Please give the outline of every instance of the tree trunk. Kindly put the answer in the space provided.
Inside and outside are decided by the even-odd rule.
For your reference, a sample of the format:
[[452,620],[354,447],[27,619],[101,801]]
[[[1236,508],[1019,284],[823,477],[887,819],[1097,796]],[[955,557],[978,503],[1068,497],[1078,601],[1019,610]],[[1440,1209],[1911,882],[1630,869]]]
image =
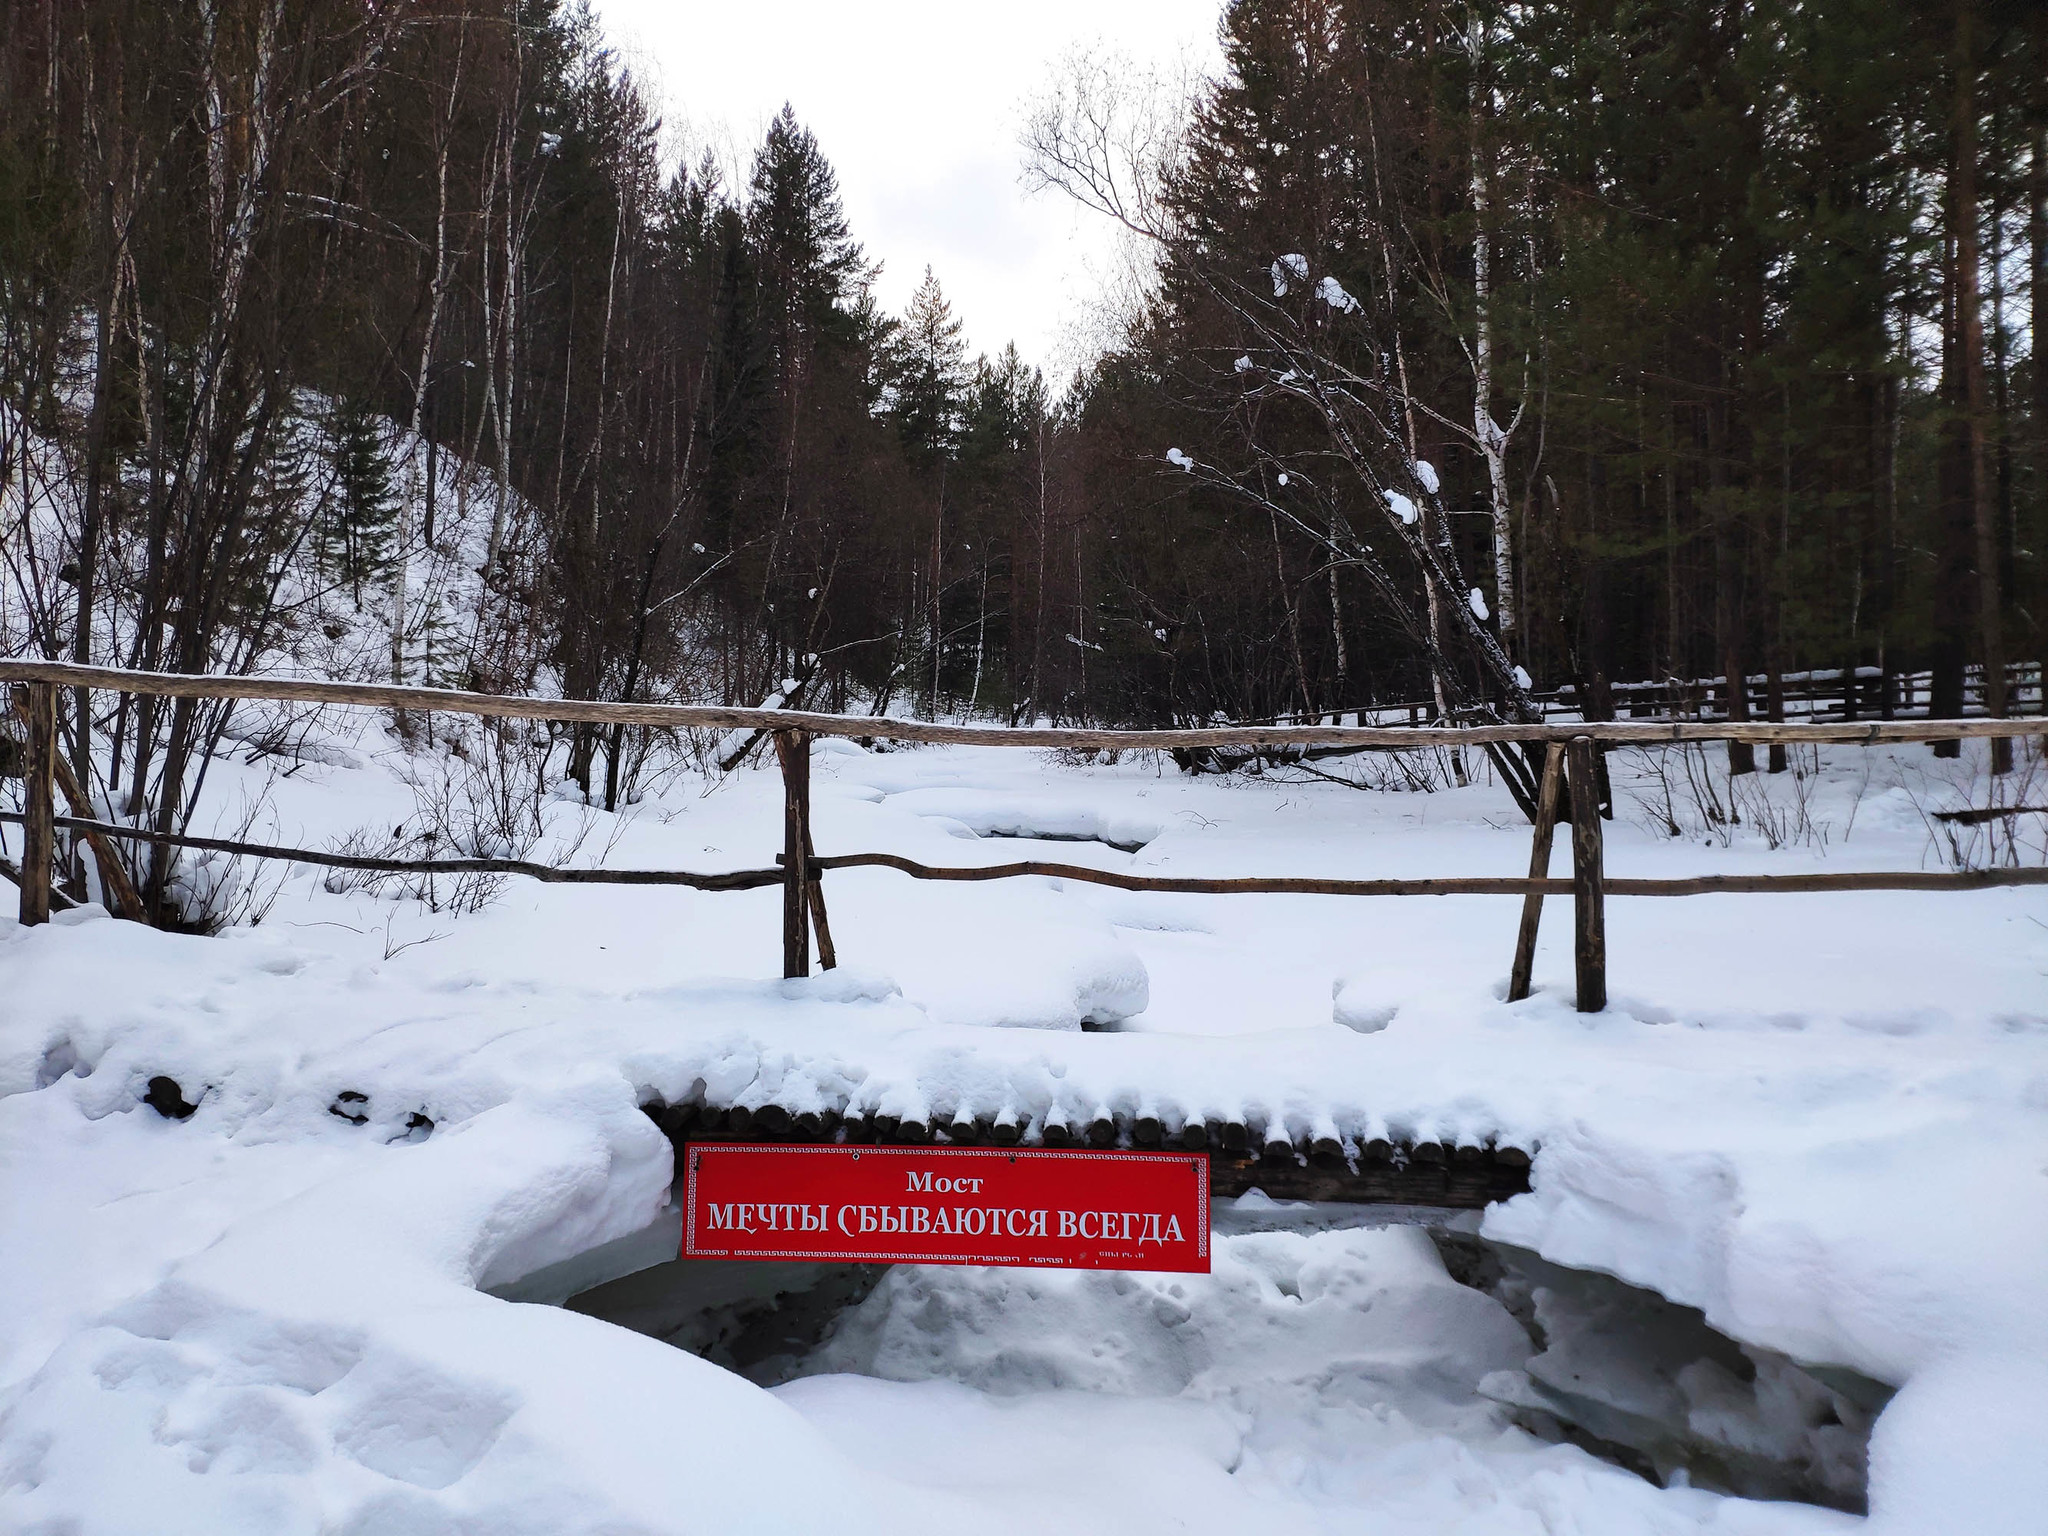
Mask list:
[[[1952,169],[1952,229],[1956,244],[1955,273],[1956,330],[1961,363],[1962,425],[1970,525],[1974,535],[1975,593],[1986,712],[1996,718],[2007,714],[1996,500],[1987,462],[1984,344],[1979,287],[1979,234],[1975,14],[1975,0],[1957,0],[1955,14],[1955,84]],[[2013,765],[2010,739],[1995,738],[1990,752],[1993,774],[2008,773]]]
[[[1727,507],[1727,406],[1725,400],[1710,402],[1704,409],[1707,427],[1708,480],[1715,572],[1715,636],[1717,659],[1723,675],[1723,714],[1730,722],[1750,719],[1742,641],[1743,616],[1741,598],[1743,562],[1737,539],[1737,520]],[[1728,771],[1732,777],[1755,772],[1754,748],[1749,742],[1727,743]]]
[[[82,666],[91,662],[97,563],[103,516],[107,422],[111,384],[111,335],[114,311],[118,303],[118,261],[114,252],[108,251],[108,279],[100,292],[95,331],[95,376],[85,445],[86,475],[77,557],[77,603],[71,659]],[[91,690],[82,687],[74,690],[73,768],[80,784],[89,788],[93,781]]]
[[[2044,351],[2044,337],[2048,337],[2048,6],[2035,6],[2031,26],[2033,73],[2031,110],[2032,124],[2028,188],[2031,279],[2030,336],[2033,386],[2032,421],[2036,530],[2048,524],[2048,351]],[[2048,717],[2048,561],[2038,561],[2033,645],[2040,676],[2037,697],[2041,713]]]
[[1477,6],[1468,11],[1467,48],[1473,73],[1470,94],[1470,194],[1474,217],[1474,301],[1475,305],[1474,402],[1474,432],[1487,470],[1495,576],[1494,620],[1503,643],[1514,656],[1519,606],[1515,574],[1511,509],[1506,476],[1507,436],[1491,416],[1493,359],[1491,240],[1487,222],[1490,206],[1481,132],[1481,65],[1484,53],[1483,26]]

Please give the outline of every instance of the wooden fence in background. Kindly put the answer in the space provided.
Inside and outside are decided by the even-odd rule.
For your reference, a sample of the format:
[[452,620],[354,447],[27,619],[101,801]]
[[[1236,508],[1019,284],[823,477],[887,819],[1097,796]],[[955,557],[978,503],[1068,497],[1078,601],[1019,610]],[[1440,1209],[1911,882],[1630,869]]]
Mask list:
[[[1745,706],[1749,719],[1763,723],[1812,721],[1907,720],[1929,716],[1934,685],[1931,672],[1888,672],[1869,666],[1852,669],[1818,669],[1780,674],[1774,705],[1768,674],[1752,674],[1745,679]],[[1615,719],[1679,719],[1706,723],[1728,720],[1729,699],[1724,675],[1620,681],[1605,686],[1606,704]],[[1340,722],[1348,718],[1362,724],[1423,726],[1434,722],[1438,711],[1433,700],[1412,698],[1309,715],[1285,714],[1276,723]],[[2048,715],[2040,662],[2018,661],[2007,664],[2007,719]],[[1590,702],[1573,683],[1531,691],[1529,696],[1544,721],[1585,719]],[[1961,716],[1973,718],[1986,714],[1983,668],[1974,664],[1965,669]]]
[[[1590,1013],[1606,1006],[1605,897],[1718,893],[1976,889],[2048,883],[2048,868],[1701,876],[1665,879],[1607,878],[1596,792],[1599,750],[1607,746],[1739,741],[1763,744],[1875,744],[2015,736],[2026,731],[2014,721],[1989,719],[1771,723],[1636,720],[1444,727],[1289,725],[1160,730],[1009,728],[766,709],[505,696],[391,685],[249,676],[184,676],[29,660],[0,660],[0,683],[22,684],[15,711],[26,731],[23,810],[0,818],[24,825],[20,912],[24,925],[49,919],[57,829],[72,829],[92,847],[105,891],[120,915],[145,920],[143,905],[111,845],[119,841],[213,850],[324,867],[413,874],[504,873],[557,882],[685,886],[710,892],[781,886],[784,975],[809,975],[814,932],[824,966],[835,965],[821,876],[839,868],[886,867],[918,879],[969,882],[1041,875],[1132,890],[1205,894],[1276,893],[1369,896],[1483,894],[1524,897],[1508,998],[1526,997],[1544,896],[1573,897],[1577,1007]],[[281,847],[124,825],[96,818],[58,748],[56,694],[59,687],[112,690],[137,695],[377,707],[474,716],[680,729],[747,730],[773,737],[784,783],[783,849],[775,868],[721,872],[571,869],[491,857],[400,861],[321,850]],[[1310,748],[1416,749],[1533,744],[1545,749],[1528,875],[1364,879],[1187,877],[1137,874],[1041,860],[963,867],[933,866],[879,851],[818,855],[809,818],[809,742],[818,736],[939,744],[1079,749]],[[1554,826],[1569,811],[1572,878],[1548,876]],[[56,814],[59,787],[74,814]]]

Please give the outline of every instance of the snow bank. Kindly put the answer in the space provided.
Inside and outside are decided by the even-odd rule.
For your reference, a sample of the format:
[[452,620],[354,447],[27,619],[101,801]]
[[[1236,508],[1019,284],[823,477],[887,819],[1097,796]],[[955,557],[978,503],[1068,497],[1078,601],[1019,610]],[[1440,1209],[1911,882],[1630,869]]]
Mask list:
[[[595,1073],[555,1094],[491,1110],[419,1147],[375,1149],[351,1159],[346,1170],[242,1218],[211,1245],[169,1264],[154,1284],[72,1333],[8,1399],[4,1424],[8,1501],[16,1529],[133,1533],[488,1531],[550,1533],[699,1528],[785,1532],[796,1513],[833,1503],[849,1529],[880,1529],[918,1500],[839,1456],[788,1409],[711,1365],[571,1313],[493,1301],[473,1287],[646,1224],[668,1184],[668,1150],[614,1075]],[[917,1521],[958,1515],[926,1503]],[[80,1139],[94,1140],[97,1122],[80,1120]]]

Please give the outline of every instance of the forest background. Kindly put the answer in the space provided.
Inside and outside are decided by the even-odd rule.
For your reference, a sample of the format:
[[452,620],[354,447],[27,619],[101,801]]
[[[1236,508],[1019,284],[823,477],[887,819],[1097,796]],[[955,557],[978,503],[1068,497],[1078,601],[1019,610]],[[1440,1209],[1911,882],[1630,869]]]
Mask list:
[[[346,675],[502,691],[1154,725],[1317,717],[1418,700],[1433,717],[1529,719],[1536,690],[1570,684],[1589,718],[1612,714],[1617,681],[1677,679],[1709,715],[1781,716],[1788,672],[1869,668],[1848,709],[1890,714],[1905,674],[1930,673],[1933,714],[2016,708],[2007,680],[2048,651],[2048,369],[2035,360],[2048,294],[2048,8],[2012,0],[1734,0],[1526,5],[1237,0],[1221,9],[1219,74],[1175,92],[1105,56],[1073,55],[1028,111],[1020,174],[1115,221],[1128,241],[1127,281],[1104,297],[1097,356],[1053,382],[1014,350],[971,359],[935,274],[900,315],[884,313],[825,151],[786,108],[742,166],[700,152],[666,164],[657,111],[575,0],[0,0],[0,625],[8,652],[195,673],[318,662]],[[103,813],[180,829],[231,726],[226,706],[74,692],[64,698],[63,753]],[[540,769],[615,807],[649,761],[640,733],[567,726],[534,739]]]

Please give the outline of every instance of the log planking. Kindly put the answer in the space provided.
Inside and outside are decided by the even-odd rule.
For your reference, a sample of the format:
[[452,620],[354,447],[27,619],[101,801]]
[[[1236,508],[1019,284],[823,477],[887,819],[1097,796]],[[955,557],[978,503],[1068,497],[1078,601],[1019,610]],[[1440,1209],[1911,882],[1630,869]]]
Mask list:
[[1279,1131],[1272,1140],[1255,1122],[1191,1120],[1175,1128],[1154,1117],[1102,1116],[1083,1125],[1019,1123],[1013,1116],[927,1123],[884,1115],[844,1118],[831,1110],[793,1113],[779,1105],[724,1107],[654,1101],[642,1107],[673,1145],[680,1161],[689,1142],[741,1141],[1163,1149],[1203,1153],[1209,1158],[1212,1194],[1233,1197],[1256,1187],[1276,1199],[1477,1209],[1528,1191],[1532,1149],[1480,1140],[1403,1142],[1326,1137],[1301,1140]]

